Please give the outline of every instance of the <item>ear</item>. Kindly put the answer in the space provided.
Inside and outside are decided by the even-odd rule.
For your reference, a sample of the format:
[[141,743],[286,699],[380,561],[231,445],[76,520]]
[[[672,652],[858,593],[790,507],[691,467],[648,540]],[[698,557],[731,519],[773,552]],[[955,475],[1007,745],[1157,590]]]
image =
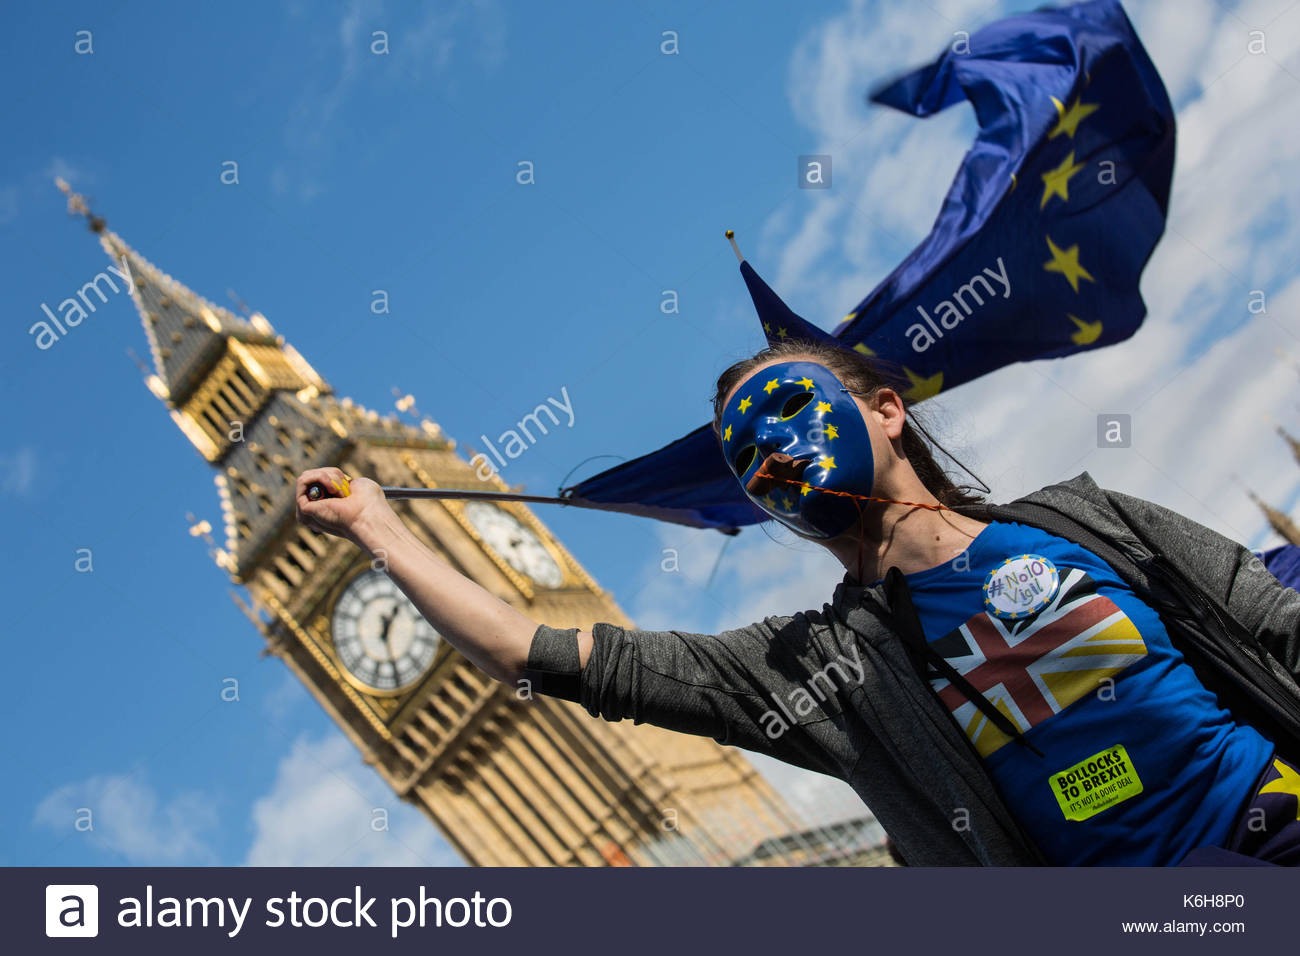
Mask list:
[[869,400],[869,406],[886,435],[891,441],[900,438],[906,419],[906,413],[902,397],[892,388],[882,387]]

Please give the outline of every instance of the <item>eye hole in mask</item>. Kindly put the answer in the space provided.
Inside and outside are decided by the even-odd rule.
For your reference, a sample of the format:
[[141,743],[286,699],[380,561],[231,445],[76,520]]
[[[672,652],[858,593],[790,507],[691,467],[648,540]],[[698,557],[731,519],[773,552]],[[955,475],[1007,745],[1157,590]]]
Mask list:
[[756,446],[751,444],[741,450],[736,459],[736,470],[738,475],[744,475],[753,463],[756,456]]
[[805,392],[799,394],[793,395],[786,401],[781,411],[781,420],[787,420],[792,418],[805,408],[811,401],[814,396],[812,392]]

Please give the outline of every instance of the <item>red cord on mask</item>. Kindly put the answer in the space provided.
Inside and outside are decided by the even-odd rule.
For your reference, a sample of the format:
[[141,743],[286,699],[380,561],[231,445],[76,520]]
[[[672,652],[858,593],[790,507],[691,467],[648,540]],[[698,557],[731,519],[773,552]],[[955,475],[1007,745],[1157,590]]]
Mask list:
[[[861,501],[875,501],[887,503],[895,503],[937,511],[954,510],[943,505],[914,502],[858,494],[830,489],[823,489],[808,485],[809,489],[822,494],[838,495],[854,499],[859,512],[858,555],[857,563],[858,567],[857,580],[863,584],[863,554],[865,514],[862,509]],[[800,479],[783,478],[767,473],[762,466],[750,480],[752,482],[754,478],[763,477],[772,481],[798,485],[802,488],[806,484]]]

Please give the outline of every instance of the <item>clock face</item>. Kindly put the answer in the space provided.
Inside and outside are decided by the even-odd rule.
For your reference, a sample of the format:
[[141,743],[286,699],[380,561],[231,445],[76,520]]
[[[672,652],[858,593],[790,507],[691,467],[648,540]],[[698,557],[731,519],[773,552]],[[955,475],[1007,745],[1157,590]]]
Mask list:
[[512,514],[490,503],[479,501],[469,501],[464,504],[464,514],[486,543],[516,571],[526,576],[542,587],[557,588],[562,584],[564,576],[560,566],[535,533]]
[[368,570],[353,579],[335,605],[332,623],[332,639],[340,662],[354,681],[367,690],[383,693],[394,693],[412,685],[425,673],[433,661],[440,639],[438,634],[388,576],[378,570]]

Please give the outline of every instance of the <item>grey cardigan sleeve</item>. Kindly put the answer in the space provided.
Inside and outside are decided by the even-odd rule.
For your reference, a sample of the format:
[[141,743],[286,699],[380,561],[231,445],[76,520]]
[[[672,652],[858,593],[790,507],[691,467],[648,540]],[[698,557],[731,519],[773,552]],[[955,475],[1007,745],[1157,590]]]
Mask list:
[[[614,721],[626,719],[711,738],[720,743],[764,753],[791,764],[840,778],[842,770],[809,729],[840,713],[838,701],[831,695],[808,710],[810,695],[796,690],[816,668],[810,649],[807,619],[802,616],[773,618],[715,635],[630,629],[599,622],[590,629],[595,643],[586,667],[578,669],[577,628],[559,629],[541,625],[534,634],[525,675],[539,693],[579,702],[591,715]],[[792,693],[800,699],[802,713],[795,715],[789,703]]]
[[1224,610],[1255,635],[1257,641],[1295,678],[1300,681],[1300,592],[1282,584],[1252,552],[1243,545],[1159,504],[1111,490],[1104,490],[1114,507],[1153,550],[1161,552],[1190,578],[1198,583]]

